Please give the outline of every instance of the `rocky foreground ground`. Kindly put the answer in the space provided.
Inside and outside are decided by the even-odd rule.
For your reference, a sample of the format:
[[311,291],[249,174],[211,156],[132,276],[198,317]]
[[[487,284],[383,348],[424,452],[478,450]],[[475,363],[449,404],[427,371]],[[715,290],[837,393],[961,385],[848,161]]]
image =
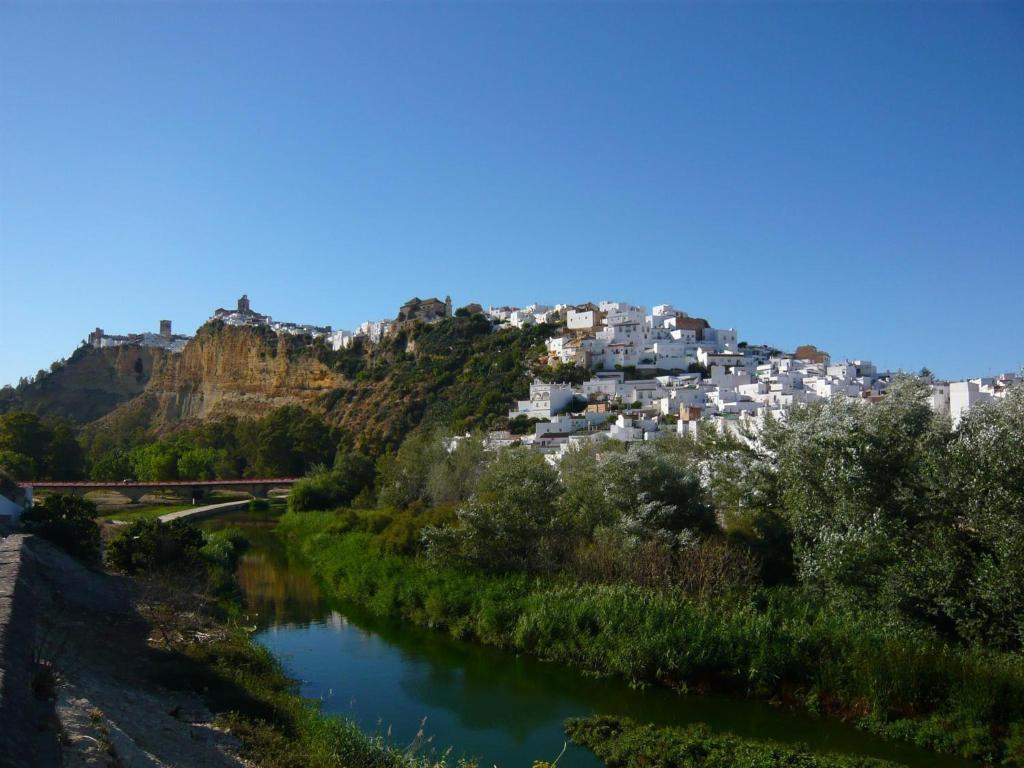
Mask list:
[[[155,680],[153,669],[174,670],[174,665],[160,662],[173,657],[175,644],[210,636],[220,631],[188,597],[153,585],[142,587],[131,580],[91,570],[35,536],[12,535],[0,541],[0,649],[3,666],[0,678],[0,706],[6,717],[1,740],[0,765],[37,766],[122,766],[133,768],[165,766],[245,766],[235,754],[236,739],[213,725],[211,713],[196,695],[175,688],[174,679]],[[31,643],[31,654],[23,645]]]

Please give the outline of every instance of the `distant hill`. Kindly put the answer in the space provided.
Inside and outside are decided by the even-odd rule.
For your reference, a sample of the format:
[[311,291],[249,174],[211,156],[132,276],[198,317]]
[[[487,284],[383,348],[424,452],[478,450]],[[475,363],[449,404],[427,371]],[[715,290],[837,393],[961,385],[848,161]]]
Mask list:
[[19,409],[68,418],[88,431],[107,430],[139,436],[165,434],[195,423],[227,416],[256,419],[283,405],[299,405],[316,412],[351,434],[359,447],[375,452],[398,443],[409,431],[425,421],[449,424],[461,429],[498,424],[514,399],[527,396],[532,367],[539,371],[551,325],[492,332],[490,322],[482,315],[449,318],[429,325],[414,324],[390,336],[377,346],[358,342],[350,349],[334,351],[321,340],[276,333],[265,327],[231,327],[218,322],[205,324],[181,353],[129,345],[102,349],[81,346],[67,361],[33,383],[0,394],[0,412]]

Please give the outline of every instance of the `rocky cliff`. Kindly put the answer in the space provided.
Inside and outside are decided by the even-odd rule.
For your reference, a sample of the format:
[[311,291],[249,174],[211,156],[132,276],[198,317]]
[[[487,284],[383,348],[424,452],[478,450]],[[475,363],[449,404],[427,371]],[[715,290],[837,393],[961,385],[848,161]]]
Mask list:
[[308,337],[280,335],[262,327],[230,327],[216,322],[203,326],[180,354],[129,346],[100,350],[82,347],[68,362],[36,383],[5,394],[0,411],[21,407],[69,418],[87,427],[87,432],[108,431],[118,444],[133,444],[155,434],[164,434],[200,421],[225,417],[259,418],[282,406],[297,405],[318,413],[350,434],[358,445],[374,451],[398,444],[407,432],[426,420],[464,429],[491,424],[505,412],[512,400],[527,394],[530,364],[544,356],[543,340],[552,330],[546,326],[493,332],[489,322],[481,315],[407,327],[381,344],[336,352]]
[[299,405],[316,411],[319,396],[343,383],[344,377],[328,368],[320,359],[321,345],[311,343],[308,338],[276,334],[260,328],[208,325],[203,327],[181,353],[165,357],[155,367],[144,394],[152,409],[152,426],[161,432],[182,422],[215,418],[231,415],[246,418],[259,417],[283,405]]

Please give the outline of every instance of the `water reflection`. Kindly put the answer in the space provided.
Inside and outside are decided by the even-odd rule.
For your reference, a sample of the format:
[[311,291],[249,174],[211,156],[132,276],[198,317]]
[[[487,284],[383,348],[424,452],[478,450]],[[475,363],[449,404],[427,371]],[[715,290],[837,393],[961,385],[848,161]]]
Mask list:
[[[329,602],[305,565],[290,558],[266,520],[233,519],[218,524],[243,525],[253,546],[239,562],[239,581],[248,607],[262,630],[257,636],[301,682],[302,694],[322,700],[325,711],[352,716],[365,730],[389,731],[400,745],[411,742],[425,717],[425,732],[433,734],[434,744],[456,744],[469,755],[483,758],[482,765],[527,766],[535,759],[552,759],[563,748],[563,719],[598,712],[625,715],[641,721],[665,724],[707,723],[711,727],[747,736],[805,743],[815,749],[882,757],[915,766],[967,766],[971,763],[883,741],[836,722],[773,709],[761,703],[712,697],[683,696],[661,688],[635,689],[618,680],[587,677],[566,668],[475,644],[457,642],[441,633],[375,617],[356,606]],[[588,752],[571,747],[559,765],[584,768],[601,765]]]

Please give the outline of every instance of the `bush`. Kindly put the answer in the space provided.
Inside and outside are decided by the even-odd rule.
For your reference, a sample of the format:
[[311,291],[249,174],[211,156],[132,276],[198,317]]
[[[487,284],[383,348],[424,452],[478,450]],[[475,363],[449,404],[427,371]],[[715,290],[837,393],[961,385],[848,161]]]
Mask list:
[[289,509],[293,511],[307,511],[322,510],[349,505],[362,492],[373,485],[375,471],[373,462],[361,454],[351,452],[338,455],[333,469],[316,473],[299,481],[293,486],[288,498]]
[[126,527],[107,547],[106,560],[111,567],[129,574],[154,571],[198,562],[200,551],[205,542],[202,531],[186,521],[178,520],[163,524],[159,519],[143,519],[135,522]]
[[774,742],[750,740],[727,734],[714,734],[707,726],[665,727],[638,724],[628,719],[608,716],[593,717],[566,720],[566,733],[576,743],[588,748],[610,768],[645,768],[649,766],[661,766],[677,768],[843,768],[896,768],[896,764],[882,760],[833,754],[819,754]]
[[95,522],[97,511],[95,504],[83,498],[71,495],[53,494],[48,496],[42,505],[34,505],[22,514],[22,525],[25,532],[40,535],[63,549],[73,556],[88,563],[94,562],[98,559],[100,548],[100,534]]

